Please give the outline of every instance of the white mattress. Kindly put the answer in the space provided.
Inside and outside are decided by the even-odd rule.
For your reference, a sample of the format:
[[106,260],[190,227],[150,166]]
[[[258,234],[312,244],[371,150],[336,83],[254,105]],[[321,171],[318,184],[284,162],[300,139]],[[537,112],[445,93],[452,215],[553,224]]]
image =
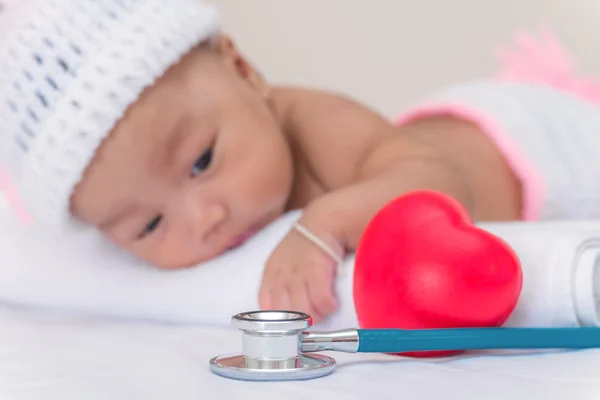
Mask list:
[[557,352],[534,355],[482,356],[459,357],[446,360],[410,360],[392,356],[363,354],[332,354],[339,362],[339,368],[331,376],[311,381],[276,383],[254,383],[228,380],[211,374],[207,362],[214,354],[239,350],[238,332],[226,329],[197,328],[154,325],[97,318],[52,315],[0,307],[0,400],[153,400],[194,400],[211,398],[260,400],[269,399],[325,399],[334,397],[349,399],[600,399],[600,350]]

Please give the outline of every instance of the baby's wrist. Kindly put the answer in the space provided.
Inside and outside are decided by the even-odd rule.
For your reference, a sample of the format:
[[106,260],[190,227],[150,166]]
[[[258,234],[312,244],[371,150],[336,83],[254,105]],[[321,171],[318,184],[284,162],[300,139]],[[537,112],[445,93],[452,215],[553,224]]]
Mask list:
[[306,207],[301,217],[294,226],[295,230],[307,240],[311,241],[315,246],[319,247],[331,257],[338,262],[343,259],[346,252],[346,248],[343,244],[342,236],[338,225],[333,221],[335,220],[332,216],[327,207],[319,202]]
[[307,224],[313,224],[324,231],[345,251],[354,251],[359,237],[361,233],[361,224],[364,219],[365,207],[362,205],[363,193],[357,193],[356,188],[351,187],[346,189],[332,192],[318,198],[311,203],[305,208],[305,212],[302,219],[307,221]]

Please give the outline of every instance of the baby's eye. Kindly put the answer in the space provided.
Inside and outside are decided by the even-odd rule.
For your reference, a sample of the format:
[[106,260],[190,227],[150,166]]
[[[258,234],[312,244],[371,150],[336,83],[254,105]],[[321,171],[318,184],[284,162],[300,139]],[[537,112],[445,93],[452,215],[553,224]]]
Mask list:
[[196,175],[199,174],[208,168],[212,160],[213,152],[212,148],[210,148],[197,160],[192,169],[192,175]]
[[151,233],[157,229],[161,222],[163,217],[159,215],[152,219],[144,228],[140,235],[140,239]]

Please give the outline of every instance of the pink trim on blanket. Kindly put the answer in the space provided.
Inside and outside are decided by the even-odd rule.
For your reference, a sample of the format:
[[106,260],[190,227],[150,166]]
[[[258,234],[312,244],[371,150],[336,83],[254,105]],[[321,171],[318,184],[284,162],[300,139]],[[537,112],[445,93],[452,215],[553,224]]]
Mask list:
[[447,103],[418,108],[402,115],[393,122],[397,125],[401,126],[417,119],[440,115],[446,115],[467,120],[473,123],[493,141],[520,182],[523,189],[522,197],[523,201],[522,220],[536,220],[540,218],[544,191],[542,180],[538,173],[532,166],[529,161],[521,152],[519,148],[503,130],[501,126],[490,116],[461,104]]

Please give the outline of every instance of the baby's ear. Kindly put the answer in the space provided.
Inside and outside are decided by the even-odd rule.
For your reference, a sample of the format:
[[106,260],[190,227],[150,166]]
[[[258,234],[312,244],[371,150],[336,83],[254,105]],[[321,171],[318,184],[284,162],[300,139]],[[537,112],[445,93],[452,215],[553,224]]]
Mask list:
[[231,37],[222,33],[215,41],[215,48],[221,56],[226,65],[232,69],[234,73],[239,76],[248,83],[251,87],[265,97],[269,94],[269,87],[266,81],[263,77],[243,55],[238,49]]

